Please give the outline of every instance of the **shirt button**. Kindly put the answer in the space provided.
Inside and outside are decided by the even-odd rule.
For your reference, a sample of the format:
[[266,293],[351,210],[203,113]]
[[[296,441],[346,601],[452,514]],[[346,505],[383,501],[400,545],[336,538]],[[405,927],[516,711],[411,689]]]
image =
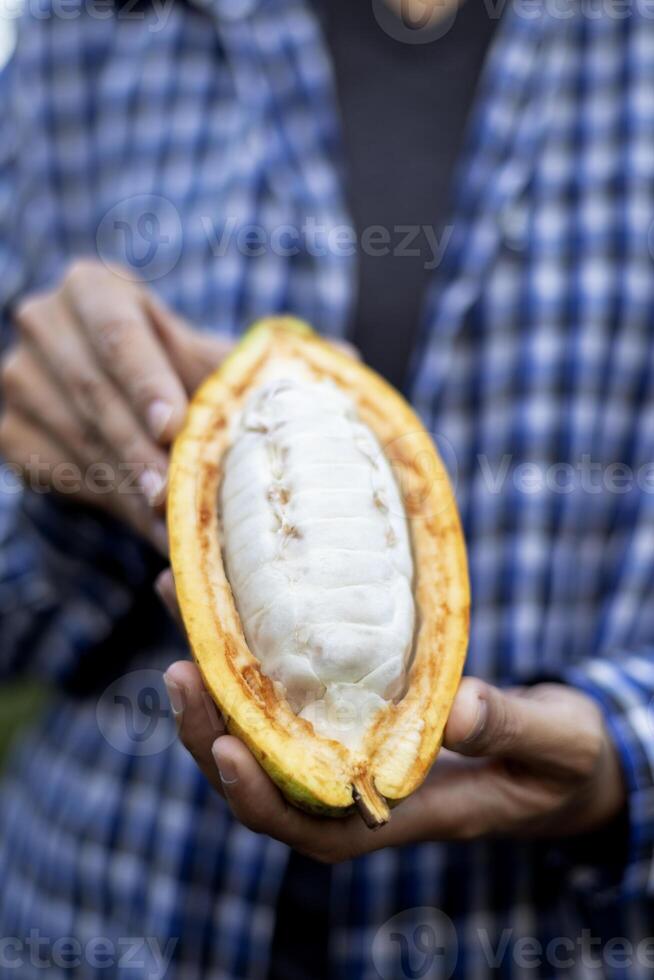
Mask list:
[[524,251],[528,243],[528,213],[524,206],[514,204],[507,207],[501,212],[499,222],[503,240],[508,248],[515,251]]
[[215,7],[220,17],[226,21],[235,22],[251,15],[257,7],[259,0],[214,0]]

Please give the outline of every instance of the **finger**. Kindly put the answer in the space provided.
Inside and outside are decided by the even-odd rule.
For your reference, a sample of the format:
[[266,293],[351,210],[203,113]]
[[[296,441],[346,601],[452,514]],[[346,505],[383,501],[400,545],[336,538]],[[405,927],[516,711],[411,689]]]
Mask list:
[[219,366],[234,347],[235,341],[230,335],[223,333],[212,334],[192,327],[167,308],[160,299],[152,294],[147,294],[147,307],[156,329],[172,363],[177,371],[188,394],[192,395],[209,374]]
[[[83,423],[33,352],[24,345],[20,345],[3,360],[2,380],[6,406],[10,416],[16,416],[15,425],[31,424],[23,430],[24,440],[16,449],[20,456],[35,449],[32,440],[40,445],[41,455],[58,462],[47,469],[51,478],[55,478],[60,463],[68,459],[83,482],[82,489],[87,497],[86,490],[107,495],[117,488],[118,471],[113,458],[110,463],[107,451],[93,428]],[[90,469],[99,463],[108,464],[100,473]],[[91,471],[91,480],[85,479]]]
[[233,736],[225,736],[216,740],[213,746],[213,757],[224,794],[236,818],[254,832],[267,834],[293,847],[302,846],[315,828],[306,827],[312,821],[298,810],[290,806],[244,744]]
[[560,695],[545,699],[508,693],[474,678],[464,678],[455,699],[445,730],[444,746],[468,756],[504,757],[529,765],[547,766],[558,771],[579,767],[579,754],[592,756],[595,751],[595,722],[572,695],[572,700],[562,686]]
[[[418,839],[459,839],[475,835],[480,825],[480,775],[472,765],[452,767],[396,809],[389,824],[374,833],[366,827],[357,812],[342,820],[309,815],[289,804],[246,746],[233,736],[215,735],[211,718],[214,706],[204,688],[198,668],[189,662],[177,662],[165,674],[166,684],[173,683],[171,701],[176,708],[180,738],[212,785],[225,797],[237,819],[255,833],[264,833],[320,861],[334,863],[387,846],[398,846]],[[210,721],[206,715],[206,705],[210,704]],[[474,827],[471,814],[476,814]]]
[[[475,771],[472,765],[452,767],[394,810],[391,821],[378,831],[371,831],[356,812],[343,819],[314,816],[301,811],[288,802],[245,745],[237,738],[223,735],[210,740],[210,727],[206,722],[201,694],[204,690],[199,672],[193,664],[182,662],[167,670],[167,678],[172,678],[184,692],[178,701],[185,721],[180,726],[180,737],[210,782],[228,802],[237,820],[256,833],[264,833],[319,861],[335,863],[388,846],[399,846],[417,840],[457,840],[476,836],[486,824],[498,823],[495,813],[501,803],[496,792],[485,793],[480,771]],[[483,801],[487,794],[489,804],[484,807]]]
[[93,350],[103,369],[125,395],[135,415],[152,438],[162,444],[169,444],[181,427],[185,416],[187,400],[182,384],[154,330],[145,306],[145,292],[141,287],[126,283],[103,267],[93,263],[86,263],[70,272],[65,284],[65,293]]
[[[341,850],[334,847],[334,822],[328,818],[313,817],[304,813],[287,802],[277,787],[262,769],[246,746],[238,739],[231,736],[224,736],[217,739],[213,747],[213,754],[223,793],[236,819],[253,832],[266,834],[294,848],[319,860],[343,860]],[[344,828],[339,820],[339,849],[342,844]],[[350,836],[352,846],[360,852],[360,847]]]
[[69,458],[88,465],[107,457],[105,449],[94,427],[83,424],[50,376],[33,352],[22,344],[15,349],[4,359],[2,369],[2,385],[5,404],[43,430],[64,449],[68,450]]
[[65,497],[74,498],[93,507],[99,507],[118,519],[127,523],[165,557],[169,554],[165,525],[144,502],[140,494],[121,484],[116,485],[116,465],[103,458],[87,467],[76,460],[72,453],[39,424],[13,410],[4,413],[0,421],[0,450],[7,461],[17,468],[25,485],[36,493],[54,491]]
[[24,482],[36,490],[53,489],[62,494],[79,496],[87,505],[98,506],[129,524],[166,556],[167,552],[167,537],[163,523],[146,505],[133,483],[121,474],[117,459],[104,446],[91,425],[84,425],[35,355],[23,344],[11,351],[2,361],[2,385],[5,402],[5,426],[7,450],[22,470]]
[[52,468],[56,466],[58,449],[45,433],[10,409],[4,412],[0,418],[0,452],[4,460],[11,465],[19,475],[24,484],[37,492],[45,492],[52,488]]
[[340,338],[334,338],[329,340],[329,343],[343,353],[357,361],[361,361],[361,355],[357,347],[348,341]]
[[254,832],[266,834],[321,862],[336,863],[386,847],[396,847],[419,841],[446,841],[469,840],[492,833],[501,833],[513,828],[515,821],[511,811],[516,805],[506,787],[506,780],[498,779],[487,764],[477,764],[470,760],[442,768],[419,790],[393,810],[390,822],[378,830],[371,831],[356,812],[343,819],[309,815],[289,804],[243,743],[232,737],[219,737],[214,745],[213,753],[220,776],[222,791],[236,818]]
[[11,409],[4,413],[0,421],[0,449],[5,459],[17,468],[26,487],[38,493],[45,493],[53,490],[63,495],[74,495],[81,498],[85,503],[97,503],[93,493],[87,485],[82,469],[62,449],[61,445],[38,423]]
[[[375,847],[371,833],[357,814],[345,822],[310,816],[290,805],[241,741],[225,734],[226,728],[213,702],[205,688],[197,665],[180,660],[169,667],[164,676],[181,740],[213,787],[228,801],[236,818],[250,829],[258,833],[265,833],[321,860],[343,860],[346,853],[360,853]],[[170,587],[163,581],[164,591]]]
[[212,756],[212,746],[217,737],[225,733],[226,728],[215,704],[204,686],[200,673],[196,665],[187,661],[177,661],[168,668],[164,675],[164,680],[177,726],[180,739],[195,760],[207,779],[219,793],[223,794],[222,784]]
[[183,623],[177,597],[172,570],[167,569],[160,573],[155,582],[155,589],[174,620],[182,627]]
[[159,504],[164,493],[167,456],[142,429],[120,391],[103,372],[71,318],[71,314],[59,300],[44,296],[30,299],[16,313],[23,340],[39,360],[65,399],[70,401],[84,431],[92,430],[118,461],[125,463],[125,468],[136,475],[143,494],[152,504]]
[[239,739],[228,736],[218,738],[213,747],[213,754],[220,777],[224,795],[237,819],[254,832],[264,833],[321,862],[336,863],[388,846],[399,846],[423,836],[426,840],[429,832],[425,817],[424,806],[418,798],[407,801],[393,813],[391,821],[381,829],[374,831],[370,830],[356,811],[343,818],[322,817],[308,814],[288,802],[248,749]]

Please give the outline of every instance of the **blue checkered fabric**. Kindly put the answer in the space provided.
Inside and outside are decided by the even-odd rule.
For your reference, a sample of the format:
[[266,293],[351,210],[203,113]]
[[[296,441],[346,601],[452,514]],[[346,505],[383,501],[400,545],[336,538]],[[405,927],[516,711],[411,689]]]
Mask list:
[[[469,548],[473,603],[469,672],[500,684],[527,684],[547,675],[581,687],[600,703],[621,755],[629,798],[629,827],[581,844],[492,842],[420,845],[380,852],[333,868],[330,967],[333,978],[356,978],[617,977],[639,980],[651,975],[654,874],[654,239],[654,34],[647,6],[509,3],[490,51],[459,172],[448,249],[433,278],[407,393],[439,443],[454,479]],[[340,237],[349,220],[329,59],[316,19],[301,0],[197,0],[169,5],[65,5],[43,0],[23,18],[17,54],[0,79],[0,303],[8,342],[13,301],[56,281],[73,256],[90,255],[128,263],[198,329],[238,331],[260,314],[290,309],[333,337],[346,335],[353,311],[356,257]],[[7,674],[32,671],[58,690],[46,718],[16,747],[3,782],[0,838],[0,977],[43,977],[28,939],[37,929],[50,978],[72,975],[57,938],[75,939],[82,949],[79,977],[259,978],[265,975],[286,848],[236,825],[176,742],[161,690],[160,669],[184,652],[181,640],[147,604],[152,560],[129,534],[43,495],[24,496],[3,470],[0,510],[0,659]],[[108,672],[105,693],[70,694],[88,665]],[[138,630],[124,629],[131,612],[143,608]],[[448,938],[431,948],[425,936]]]

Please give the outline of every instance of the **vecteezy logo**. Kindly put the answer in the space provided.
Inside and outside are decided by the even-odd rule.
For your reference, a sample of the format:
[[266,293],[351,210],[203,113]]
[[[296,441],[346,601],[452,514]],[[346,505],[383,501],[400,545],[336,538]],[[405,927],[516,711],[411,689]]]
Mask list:
[[175,267],[181,255],[183,242],[183,232],[179,212],[170,200],[158,195],[145,194],[131,196],[120,201],[107,211],[98,225],[96,244],[99,257],[114,270],[130,279],[141,281],[152,281],[163,277]]
[[401,0],[397,3],[390,4],[387,0],[372,0],[373,13],[379,26],[387,35],[400,42],[410,44],[427,44],[446,35],[454,23],[459,5],[457,0]]
[[161,670],[144,669],[130,672],[122,676],[107,687],[98,701],[96,712],[98,726],[105,739],[113,748],[130,755],[142,756],[156,754],[166,749],[176,739],[176,730],[167,696],[164,689]]
[[145,244],[145,251],[141,257],[135,247],[134,234],[134,229],[128,221],[120,219],[113,220],[115,230],[124,234],[125,238],[125,252],[130,266],[139,269],[144,268],[154,260],[156,252],[159,247],[170,243],[170,236],[161,233],[161,225],[158,215],[153,212],[145,212],[136,218],[136,227],[139,240]]
[[453,922],[445,913],[433,907],[419,907],[401,911],[382,925],[375,935],[372,947],[372,958],[374,966],[382,980],[432,980],[436,977],[440,980],[449,980],[456,965],[458,953],[458,944],[456,932]]
[[[114,703],[123,707],[125,714],[125,727],[130,740],[136,742],[145,742],[153,735],[158,720],[166,715],[166,711],[162,710],[159,692],[153,687],[147,687],[138,691],[136,695],[136,704],[127,694],[114,694]],[[145,718],[145,727],[140,731],[137,722],[137,718]]]

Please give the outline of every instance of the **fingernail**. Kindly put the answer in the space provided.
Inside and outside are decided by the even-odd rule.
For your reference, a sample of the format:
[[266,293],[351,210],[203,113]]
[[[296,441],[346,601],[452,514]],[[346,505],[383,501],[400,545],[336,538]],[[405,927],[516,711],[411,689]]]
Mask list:
[[212,750],[212,754],[218,770],[222,784],[228,786],[237,783],[238,779],[236,768],[231,760],[219,757],[218,750],[220,739],[218,739],[213,743]]
[[173,406],[167,402],[161,399],[155,399],[148,407],[146,411],[146,418],[147,424],[154,438],[159,439],[167,426],[173,414]]
[[163,677],[170,703],[174,718],[178,723],[184,710],[184,693],[180,686],[174,681],[168,677],[165,672]]
[[166,478],[163,474],[156,470],[147,468],[139,475],[139,485],[149,504],[153,507],[159,500],[166,483]]

